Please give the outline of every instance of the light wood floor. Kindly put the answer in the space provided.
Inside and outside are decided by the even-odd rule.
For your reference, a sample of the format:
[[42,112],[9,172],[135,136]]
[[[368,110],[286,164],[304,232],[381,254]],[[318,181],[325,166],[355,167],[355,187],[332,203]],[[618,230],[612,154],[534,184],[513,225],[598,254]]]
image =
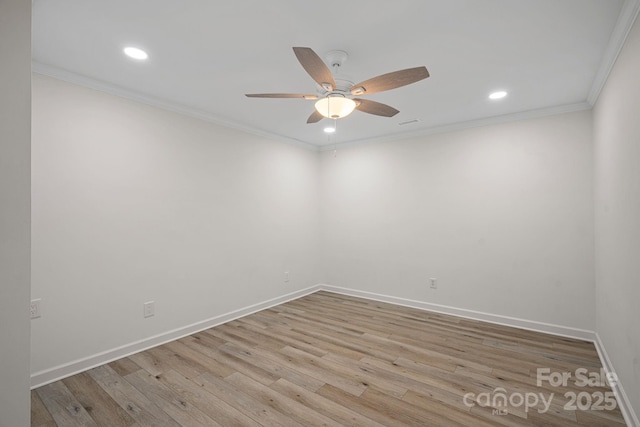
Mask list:
[[[570,401],[564,393],[583,393],[582,406],[611,390],[607,387],[576,387],[574,375],[566,386],[552,387],[545,380],[540,388],[536,384],[537,368],[549,368],[551,373],[575,373],[580,367],[597,374],[601,365],[592,343],[511,328],[325,292],[319,292],[35,389],[32,393],[32,426],[285,426],[486,426],[624,426],[620,410],[569,410],[564,408]],[[528,396],[552,397],[548,412],[541,403],[527,411],[517,396]],[[513,403],[496,408],[484,405],[482,395],[494,397],[502,392]]]

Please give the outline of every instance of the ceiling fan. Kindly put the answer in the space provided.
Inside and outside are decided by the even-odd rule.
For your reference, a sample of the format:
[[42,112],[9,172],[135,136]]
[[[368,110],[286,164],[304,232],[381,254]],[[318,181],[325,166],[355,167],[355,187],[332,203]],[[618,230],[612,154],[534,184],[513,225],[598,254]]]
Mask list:
[[[355,110],[374,115],[386,117],[392,117],[398,113],[397,109],[385,104],[355,97],[373,94],[411,84],[429,77],[427,69],[423,66],[401,70],[381,75],[356,84],[347,81],[334,79],[332,72],[318,55],[309,47],[293,47],[294,53],[304,69],[319,86],[317,94],[271,93],[245,94],[247,97],[264,98],[300,98],[310,100],[316,100],[314,112],[309,116],[307,123],[316,123],[324,118],[337,119],[345,117]],[[335,72],[347,58],[347,54],[342,51],[333,51],[327,56]]]

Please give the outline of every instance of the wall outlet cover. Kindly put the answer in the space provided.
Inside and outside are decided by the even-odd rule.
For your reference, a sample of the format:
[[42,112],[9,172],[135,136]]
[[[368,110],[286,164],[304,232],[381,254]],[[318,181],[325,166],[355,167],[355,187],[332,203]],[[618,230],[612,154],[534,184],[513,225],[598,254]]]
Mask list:
[[41,299],[33,299],[35,300],[31,300],[30,307],[30,317],[31,319],[40,318],[41,316]]

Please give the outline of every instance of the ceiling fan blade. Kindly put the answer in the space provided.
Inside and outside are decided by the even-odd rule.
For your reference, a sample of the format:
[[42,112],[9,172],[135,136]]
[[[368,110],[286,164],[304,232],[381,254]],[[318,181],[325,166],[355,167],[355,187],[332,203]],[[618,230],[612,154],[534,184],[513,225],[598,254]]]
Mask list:
[[317,83],[328,91],[333,91],[336,87],[336,83],[330,70],[322,60],[312,49],[305,47],[293,47],[294,53],[301,64],[306,71]]
[[269,98],[299,98],[312,100],[318,98],[318,96],[314,94],[302,94],[280,93],[261,93],[259,94],[245,94],[246,97]]
[[307,121],[307,124],[316,123],[320,121],[320,120],[324,118],[325,117],[316,110],[314,110],[314,111],[309,117]]
[[379,116],[392,117],[400,111],[390,106],[375,101],[360,99],[353,99],[357,104],[356,109],[362,112]]
[[355,85],[349,89],[352,94],[358,96],[371,94],[397,88],[408,85],[429,77],[429,73],[425,66],[401,70],[381,75],[370,79]]

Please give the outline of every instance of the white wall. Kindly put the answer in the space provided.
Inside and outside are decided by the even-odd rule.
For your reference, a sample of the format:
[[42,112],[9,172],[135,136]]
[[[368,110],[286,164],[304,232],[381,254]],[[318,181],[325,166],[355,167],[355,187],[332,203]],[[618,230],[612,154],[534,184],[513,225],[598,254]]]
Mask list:
[[597,330],[636,414],[640,414],[640,185],[640,78],[640,22],[636,21],[632,29],[594,109],[596,238],[596,306]]
[[[36,373],[322,282],[352,289],[556,325],[598,331],[632,402],[639,402],[638,288],[640,241],[640,175],[636,163],[640,149],[638,58],[629,53],[640,49],[640,31],[637,24],[595,109],[595,126],[590,110],[386,143],[339,148],[336,158],[332,152],[317,153],[235,131],[35,74],[33,80],[33,180],[32,297],[43,299],[43,317],[32,322],[32,372]],[[596,240],[594,244],[592,124],[595,128]],[[142,319],[142,302],[155,299],[158,313],[151,319]],[[428,289],[428,278],[437,277],[439,290]],[[291,282],[283,283],[282,272],[291,271]]]
[[[38,372],[322,282],[353,289],[598,332],[636,412],[640,412],[640,286],[640,167],[640,80],[640,23],[636,23],[593,113],[586,111],[379,144],[354,146],[320,154],[235,131],[38,75],[34,76],[32,298],[42,298],[43,317],[32,322],[32,372]],[[0,261],[0,338],[4,344],[0,366],[0,425],[26,425],[28,402],[25,369],[28,351],[29,151],[29,3],[13,0],[0,3],[0,51],[5,59],[0,78],[8,97],[0,98],[2,139],[0,178],[2,250]],[[155,299],[157,316],[142,319],[142,302]],[[437,277],[439,290],[428,289],[428,278]],[[592,181],[595,185],[595,244],[594,230]],[[291,282],[283,283],[283,271],[291,271]]]
[[[594,330],[594,270],[591,111],[574,113],[497,125],[388,143],[339,148],[335,159],[332,152],[323,152],[321,163],[322,180],[321,203],[323,214],[323,281],[332,285],[488,313],[589,330]],[[429,289],[428,278],[438,278],[438,290]]]
[[29,352],[30,322],[29,318],[30,200],[30,129],[31,29],[31,2],[22,0],[1,0],[0,5],[0,234],[0,427],[20,427],[29,425]]
[[[35,373],[121,346],[314,285],[318,282],[318,156],[313,151],[257,137],[39,75],[33,75],[33,205],[32,298],[42,298],[42,318],[32,321],[32,369]],[[143,319],[143,301],[155,300],[156,317]],[[290,271],[291,281],[284,283],[283,272]]]

